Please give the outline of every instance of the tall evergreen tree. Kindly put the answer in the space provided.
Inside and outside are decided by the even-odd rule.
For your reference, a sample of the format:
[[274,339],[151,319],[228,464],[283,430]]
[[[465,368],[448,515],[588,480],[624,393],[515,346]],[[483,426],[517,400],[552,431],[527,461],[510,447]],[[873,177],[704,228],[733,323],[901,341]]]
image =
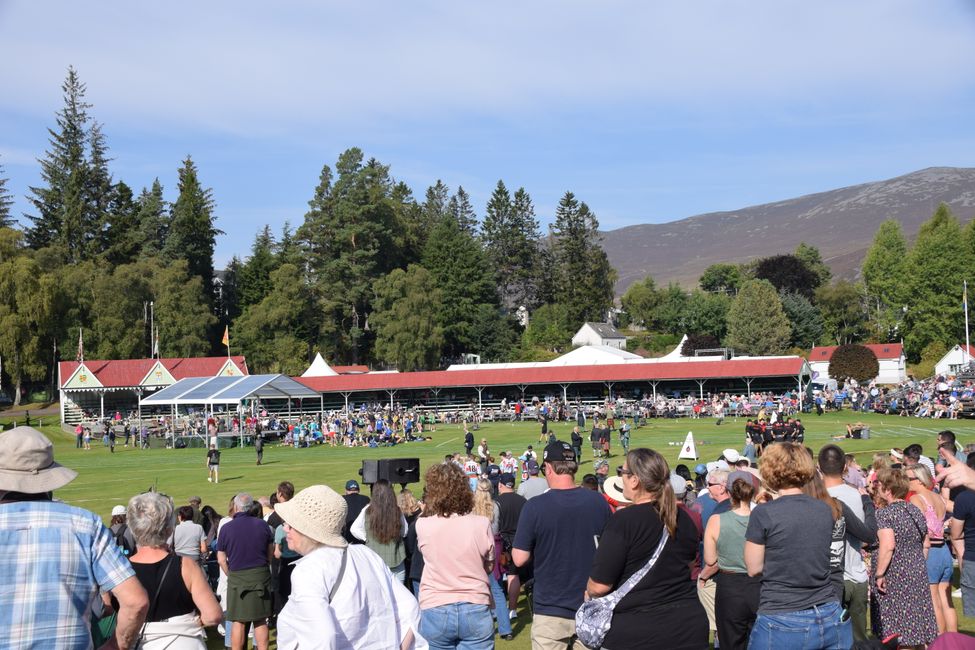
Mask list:
[[32,224],[26,232],[28,245],[35,249],[57,245],[66,261],[76,262],[83,258],[93,234],[87,230],[86,218],[89,213],[86,193],[89,171],[89,163],[86,156],[89,134],[89,118],[87,112],[91,105],[85,102],[85,87],[73,67],[69,67],[66,79],[62,86],[64,105],[56,114],[57,129],[49,129],[49,148],[44,158],[40,159],[42,186],[30,187],[29,200],[37,214],[28,216]]
[[234,322],[240,315],[242,311],[239,292],[240,281],[243,265],[239,257],[233,256],[223,273],[221,289],[218,293],[218,298],[215,311],[220,325],[227,326]]
[[571,192],[566,192],[557,207],[555,223],[551,227],[559,279],[558,302],[566,307],[570,321],[579,325],[585,321],[602,321],[613,300],[613,287],[617,276],[600,244],[601,238],[596,217],[584,202],[580,203]]
[[822,339],[824,331],[824,321],[821,313],[808,299],[801,295],[794,293],[780,293],[783,309],[790,323],[791,331],[790,346],[807,349],[817,344]]
[[514,276],[517,262],[514,258],[513,231],[511,219],[512,204],[510,194],[503,182],[499,180],[487,204],[484,218],[481,228],[481,236],[489,260],[495,270],[498,289],[503,302],[510,306],[518,305],[512,296],[512,288],[514,284]]
[[187,156],[178,172],[178,197],[171,207],[171,215],[164,253],[171,259],[186,259],[189,273],[201,279],[204,303],[209,306],[213,304],[213,285],[214,265],[213,258],[216,236],[224,233],[215,227],[214,204],[211,189],[203,187],[199,180],[197,168],[191,157]]
[[439,178],[434,185],[429,187],[426,191],[424,203],[422,205],[425,221],[432,225],[439,223],[449,213],[450,205],[449,189]]
[[303,253],[301,249],[301,245],[289,221],[286,220],[282,228],[281,235],[275,247],[275,252],[276,262],[278,266],[285,264],[291,264],[303,270],[305,266]]
[[[114,215],[109,212],[114,201],[120,198],[115,185],[108,167],[110,160],[107,155],[108,150],[101,124],[93,121],[88,132],[89,163],[85,186],[86,213],[84,217],[84,229],[89,233],[88,248],[85,256],[91,259],[105,251],[106,233]],[[131,190],[126,186],[122,191],[128,191],[128,198],[131,199]]]
[[519,264],[513,269],[514,291],[513,297],[517,304],[532,308],[538,304],[539,264],[539,250],[541,238],[539,223],[536,217],[533,203],[527,191],[522,187],[515,192],[511,206],[511,225],[514,233],[512,254]]
[[3,174],[3,166],[0,164],[0,228],[6,227],[11,228],[15,226],[15,221],[11,215],[11,207],[13,204],[12,196],[6,186],[8,180]]
[[804,262],[807,268],[813,272],[818,279],[818,286],[822,286],[828,284],[832,277],[831,270],[822,259],[821,254],[818,248],[801,241],[792,255]]
[[157,177],[150,188],[144,188],[137,200],[137,237],[141,244],[141,255],[152,256],[160,254],[164,249],[169,229],[169,220],[168,209],[163,194],[163,188]]
[[238,292],[241,309],[261,302],[271,291],[272,287],[271,274],[278,266],[275,253],[276,243],[269,225],[265,225],[255,238],[251,248],[251,255],[245,262],[241,270],[238,285]]
[[131,189],[121,180],[113,186],[105,211],[106,217],[105,221],[106,225],[103,231],[99,248],[108,262],[112,265],[128,264],[138,259],[142,248],[141,234],[139,230],[139,209]]
[[457,191],[449,200],[447,209],[461,228],[472,236],[476,236],[478,232],[478,219],[472,203],[468,194],[462,186],[458,186]]

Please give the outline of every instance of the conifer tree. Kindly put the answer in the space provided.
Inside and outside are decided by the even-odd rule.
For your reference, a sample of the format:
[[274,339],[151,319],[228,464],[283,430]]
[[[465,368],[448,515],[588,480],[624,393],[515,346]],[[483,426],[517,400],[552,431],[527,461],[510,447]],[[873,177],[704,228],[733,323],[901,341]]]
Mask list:
[[462,186],[458,186],[457,192],[449,199],[447,211],[451,214],[462,230],[466,231],[472,236],[477,236],[478,230],[478,219],[469,196]]
[[214,266],[213,258],[216,236],[223,233],[215,227],[213,211],[215,207],[211,190],[202,186],[199,180],[196,166],[189,155],[187,156],[178,172],[178,196],[170,209],[171,217],[164,251],[169,259],[186,259],[190,275],[201,278],[204,304],[213,305],[213,284]]
[[729,308],[727,327],[727,344],[739,354],[756,355],[771,355],[782,354],[787,350],[791,333],[790,324],[784,312],[778,292],[768,280],[749,280],[742,285],[738,294]]
[[113,266],[132,263],[139,258],[142,247],[139,229],[139,208],[128,185],[120,181],[113,186],[105,211],[105,225],[99,248],[108,262]]
[[875,337],[880,340],[897,340],[904,334],[897,328],[904,315],[903,307],[907,298],[907,282],[908,248],[900,223],[896,220],[890,219],[881,223],[867,252],[863,262],[862,271],[866,294],[867,311]]
[[8,180],[3,174],[3,166],[0,164],[0,228],[11,228],[15,226],[15,221],[11,215],[11,207],[13,204],[13,200],[9,191],[6,187]]
[[169,222],[168,209],[163,194],[163,188],[157,177],[150,188],[144,188],[136,202],[137,211],[136,220],[137,237],[141,244],[141,254],[148,256],[159,255],[164,249],[169,229]]
[[566,192],[557,207],[555,223],[551,227],[558,274],[558,302],[566,308],[570,322],[580,325],[586,321],[602,321],[613,300],[613,288],[616,278],[616,272],[610,265],[607,255],[602,248],[597,219],[584,202],[580,203],[571,192]]
[[244,263],[241,269],[238,285],[238,292],[241,309],[260,303],[271,290],[271,274],[278,266],[275,254],[276,243],[269,225],[265,225],[255,238],[251,248],[251,255]]

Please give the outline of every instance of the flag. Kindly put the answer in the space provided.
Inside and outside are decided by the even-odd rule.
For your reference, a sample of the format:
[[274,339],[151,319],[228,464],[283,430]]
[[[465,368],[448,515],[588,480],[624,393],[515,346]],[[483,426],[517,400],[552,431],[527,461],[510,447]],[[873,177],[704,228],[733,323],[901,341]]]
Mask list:
[[967,300],[967,282],[966,280],[963,284],[963,308],[966,313],[967,313],[968,309]]
[[228,347],[229,347],[229,325],[225,327],[225,331],[223,335],[222,342],[222,344]]
[[158,327],[155,333],[153,345],[153,356],[158,358],[159,354],[159,340]]
[[83,329],[79,328],[79,335],[78,346],[76,356],[76,360],[79,364],[84,362],[84,356],[83,341],[82,330]]

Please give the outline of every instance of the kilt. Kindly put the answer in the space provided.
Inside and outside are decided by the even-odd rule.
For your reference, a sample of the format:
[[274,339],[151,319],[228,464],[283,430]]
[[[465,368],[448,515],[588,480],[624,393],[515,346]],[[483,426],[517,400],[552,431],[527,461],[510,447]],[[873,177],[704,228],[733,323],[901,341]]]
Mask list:
[[226,604],[227,620],[238,622],[254,622],[270,617],[273,612],[273,603],[271,591],[271,578],[269,566],[261,566],[237,571],[231,571],[228,575]]

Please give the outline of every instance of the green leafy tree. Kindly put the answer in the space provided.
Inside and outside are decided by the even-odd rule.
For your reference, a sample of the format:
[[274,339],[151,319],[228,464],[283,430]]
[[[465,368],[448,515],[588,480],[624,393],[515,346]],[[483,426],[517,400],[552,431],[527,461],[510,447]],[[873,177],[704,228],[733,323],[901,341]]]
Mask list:
[[559,353],[568,349],[571,344],[571,339],[577,327],[574,323],[567,308],[560,304],[546,304],[535,310],[532,314],[528,325],[523,334],[522,339],[523,349],[538,348],[551,352]]
[[104,359],[127,359],[144,357],[149,351],[143,319],[144,313],[144,303],[154,299],[152,278],[156,261],[152,260],[131,264],[123,264],[110,268],[104,268],[95,276],[92,289],[93,297],[92,321],[89,338],[86,342],[86,348],[93,358]]
[[687,298],[683,320],[686,333],[709,335],[717,340],[724,338],[727,327],[727,316],[732,300],[729,296],[719,293],[708,293],[701,291],[693,291]]
[[833,284],[821,287],[816,292],[815,301],[821,313],[824,324],[824,334],[826,339],[840,345],[855,343],[863,339],[866,328],[866,317],[863,308],[862,290],[859,286],[847,281],[840,281]]
[[908,271],[906,281],[909,299],[905,323],[907,330],[904,340],[907,355],[915,359],[930,342],[939,341],[950,347],[964,335],[964,317],[962,307],[962,281],[967,280],[972,284],[975,259],[962,234],[961,226],[946,204],[941,204],[930,219],[921,226],[908,258]]
[[241,269],[238,285],[238,293],[242,309],[260,302],[272,291],[272,283],[271,274],[278,266],[275,253],[276,243],[269,226],[265,225],[255,238],[251,248],[251,256],[246,260]]
[[167,265],[155,267],[152,278],[152,292],[155,297],[155,318],[160,336],[160,354],[165,357],[182,357],[205,356],[212,348],[209,338],[217,322],[207,302],[201,299],[203,292],[203,283],[201,277],[191,273],[188,262],[178,258]]
[[616,275],[601,244],[598,220],[585,203],[579,202],[571,192],[566,192],[558,205],[551,233],[558,272],[558,302],[566,307],[569,317],[577,327],[586,321],[602,321],[613,300],[613,291]]
[[679,336],[687,333],[687,323],[686,319],[689,296],[677,283],[670,283],[667,288],[661,291],[655,313],[655,321],[658,327],[663,331],[673,335]]
[[867,252],[862,267],[862,274],[866,292],[867,309],[874,334],[878,339],[890,341],[900,337],[899,325],[904,316],[903,308],[907,301],[908,255],[908,247],[900,223],[892,219],[881,223]]
[[475,322],[480,312],[481,305],[486,305],[490,311],[496,313],[500,307],[493,276],[493,271],[479,242],[458,224],[452,215],[446,212],[438,220],[431,233],[421,259],[423,265],[431,274],[442,295],[442,310],[436,316],[443,327],[444,339],[444,354],[451,359],[463,353],[476,353],[486,357],[485,349],[493,343],[475,338]]
[[657,289],[656,284],[652,276],[647,276],[642,280],[631,284],[621,298],[621,305],[628,318],[629,322],[642,326],[648,329],[652,328],[655,322],[655,312],[660,302],[661,296]]
[[874,352],[865,346],[857,344],[841,345],[835,349],[829,363],[829,374],[832,378],[842,381],[852,379],[860,384],[873,380],[879,373],[879,362]]
[[739,267],[737,265],[724,263],[717,263],[707,267],[699,280],[699,286],[703,291],[733,293],[738,290],[742,279]]
[[783,309],[790,323],[791,329],[790,345],[796,347],[808,349],[817,344],[823,338],[824,326],[823,317],[818,309],[805,297],[796,293],[782,293],[780,296]]
[[15,221],[11,214],[11,207],[13,204],[13,200],[9,191],[6,187],[8,180],[3,174],[3,166],[0,164],[0,228],[14,228]]
[[822,259],[820,251],[817,247],[801,242],[794,251],[793,255],[805,264],[808,269],[813,272],[818,279],[817,287],[822,286],[829,283],[832,278],[832,274],[830,269]]
[[797,293],[810,299],[819,285],[819,277],[800,259],[794,255],[777,255],[761,259],[755,267],[754,278],[768,280],[779,292]]
[[310,286],[305,281],[299,268],[291,264],[284,264],[270,273],[271,289],[258,303],[248,306],[231,327],[231,340],[236,339],[248,355],[248,362],[255,368],[262,372],[296,375],[306,369],[312,346],[312,342],[317,335],[315,324],[316,309]]
[[186,261],[189,274],[201,279],[201,297],[208,310],[213,302],[214,253],[216,236],[225,234],[215,227],[214,204],[211,190],[200,183],[196,166],[188,155],[178,171],[178,196],[170,211],[171,216],[165,246],[165,253],[169,259]]
[[443,330],[435,315],[442,309],[442,297],[434,278],[426,269],[417,265],[410,265],[407,270],[397,269],[375,283],[375,310],[371,317],[376,333],[375,351],[378,358],[397,367],[401,371],[413,371],[433,368],[438,365],[444,341]]
[[778,292],[768,280],[751,280],[744,283],[729,309],[727,323],[727,344],[740,354],[757,355],[771,355],[782,354],[787,350],[792,329],[782,307]]
[[916,377],[922,379],[931,377],[935,375],[937,363],[947,354],[948,350],[946,345],[939,341],[934,341],[925,346],[920,355],[920,360],[912,369],[911,374]]

